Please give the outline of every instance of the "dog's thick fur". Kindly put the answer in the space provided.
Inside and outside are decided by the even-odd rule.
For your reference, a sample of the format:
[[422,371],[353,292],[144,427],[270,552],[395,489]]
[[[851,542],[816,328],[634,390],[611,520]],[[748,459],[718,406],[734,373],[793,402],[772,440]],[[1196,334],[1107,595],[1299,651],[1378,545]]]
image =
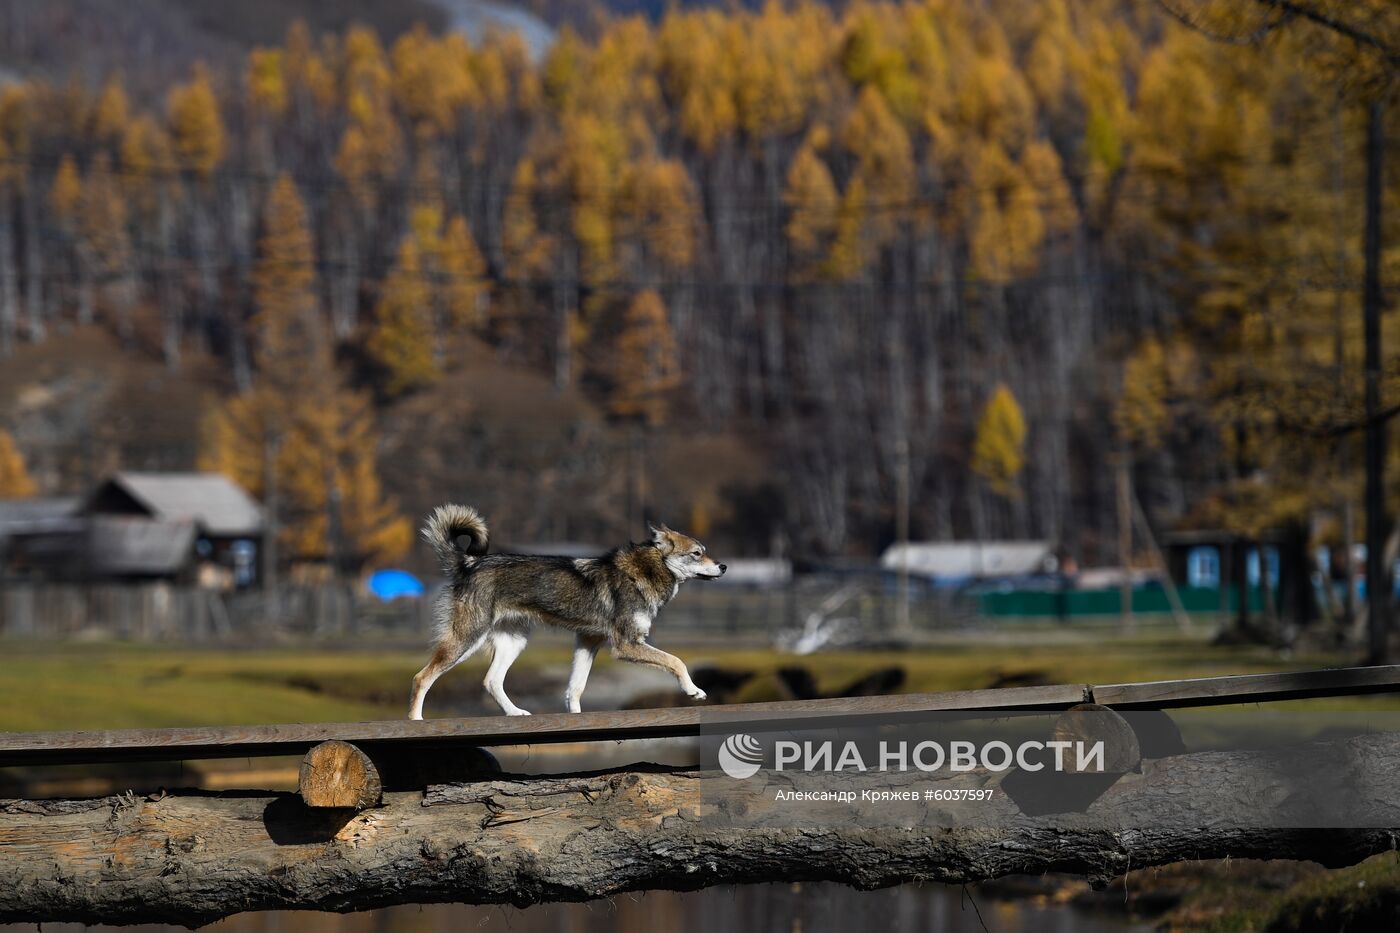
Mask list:
[[[594,657],[603,644],[610,641],[616,658],[670,670],[686,694],[699,701],[707,696],[693,682],[681,660],[648,644],[646,640],[659,609],[675,596],[680,584],[688,579],[720,577],[727,568],[709,558],[700,542],[663,526],[651,526],[652,539],[644,544],[631,544],[594,559],[507,554],[487,555],[489,536],[485,520],[473,508],[448,504],[436,509],[421,532],[433,547],[449,581],[436,606],[436,638],[431,660],[413,679],[409,718],[421,719],[425,694],[439,677],[489,642],[494,653],[485,680],[485,689],[507,715],[528,715],[503,692],[505,673],[523,649],[535,623],[549,623],[575,632],[576,644],[565,699],[567,710],[576,712]],[[457,542],[460,537],[468,540],[465,549]]]

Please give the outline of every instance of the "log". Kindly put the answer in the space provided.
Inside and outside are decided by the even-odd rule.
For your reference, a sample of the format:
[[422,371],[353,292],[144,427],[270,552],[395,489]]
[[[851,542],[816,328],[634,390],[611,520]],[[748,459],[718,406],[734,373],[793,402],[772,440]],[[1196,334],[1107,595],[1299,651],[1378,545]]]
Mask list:
[[317,745],[307,752],[300,766],[298,789],[301,800],[310,808],[345,808],[360,810],[379,805],[382,799],[383,787],[379,771],[368,755],[350,743],[332,740]]
[[1137,770],[1142,758],[1138,738],[1131,725],[1120,714],[1100,704],[1084,703],[1072,707],[1058,717],[1053,727],[1053,738],[1062,741],[1080,741],[1090,744],[1102,741],[1105,747],[1104,771],[1118,775]]
[[[1140,772],[1123,775],[1081,814],[1028,816],[998,790],[972,823],[950,819],[940,804],[915,804],[922,816],[911,825],[836,803],[802,811],[802,826],[774,802],[744,809],[702,790],[709,782],[744,791],[750,800],[771,800],[773,788],[819,786],[833,776],[765,771],[745,782],[709,773],[636,766],[623,771],[436,785],[423,792],[385,793],[382,806],[358,812],[308,808],[297,795],[183,793],[82,800],[0,801],[0,922],[170,923],[198,926],[247,909],[309,909],[344,912],[407,903],[453,902],[526,904],[584,900],[644,889],[690,890],[730,882],[835,881],[866,889],[915,881],[976,882],[1012,874],[1081,872],[1100,885],[1132,868],[1211,858],[1305,859],[1339,867],[1394,848],[1400,836],[1400,734],[1376,734],[1276,750],[1196,753],[1142,762]],[[977,772],[882,774],[883,786],[997,788],[1001,774]],[[1340,825],[1336,786],[1312,786],[1317,769],[1331,769],[1357,799],[1369,802],[1368,822],[1349,829],[1296,828]]]
[[1008,774],[999,784],[1023,814],[1035,816],[1066,812],[1084,812],[1124,774],[1138,770],[1143,756],[1133,727],[1120,713],[1099,704],[1084,703],[1075,705],[1058,716],[1052,728],[1052,738],[1059,741],[1080,742],[1090,746],[1102,741],[1105,751],[1102,770],[1080,770],[1076,761],[1068,761],[1065,770],[1018,771]]

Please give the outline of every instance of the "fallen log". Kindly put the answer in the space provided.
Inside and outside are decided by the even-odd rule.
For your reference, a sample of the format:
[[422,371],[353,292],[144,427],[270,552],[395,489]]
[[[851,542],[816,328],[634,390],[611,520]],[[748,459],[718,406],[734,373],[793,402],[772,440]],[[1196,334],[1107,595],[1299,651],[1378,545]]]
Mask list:
[[[616,772],[433,785],[425,792],[384,792],[382,805],[359,811],[308,808],[296,794],[186,792],[146,797],[0,802],[0,922],[172,923],[197,926],[240,911],[268,909],[360,910],[405,903],[459,902],[516,904],[584,900],[644,889],[690,890],[717,884],[768,881],[835,881],[866,889],[915,881],[975,882],[1012,874],[1073,871],[1102,884],[1130,869],[1188,860],[1232,857],[1309,860],[1338,867],[1396,847],[1400,821],[1400,734],[1379,734],[1271,751],[1204,752],[1142,762],[1141,772],[1124,775],[1080,812],[1027,817],[998,785],[1005,774],[987,772],[882,774],[885,787],[992,788],[986,809],[954,819],[952,805],[920,803],[899,819],[865,820],[844,805],[803,810],[799,826],[771,803],[774,789],[809,785],[832,776],[766,771],[747,781],[643,765]],[[1368,804],[1369,823],[1348,829],[1299,828],[1319,804],[1297,780],[1299,763],[1323,763]],[[750,809],[702,788],[717,781],[766,803]],[[1280,815],[1276,823],[1250,822],[1261,804]]]

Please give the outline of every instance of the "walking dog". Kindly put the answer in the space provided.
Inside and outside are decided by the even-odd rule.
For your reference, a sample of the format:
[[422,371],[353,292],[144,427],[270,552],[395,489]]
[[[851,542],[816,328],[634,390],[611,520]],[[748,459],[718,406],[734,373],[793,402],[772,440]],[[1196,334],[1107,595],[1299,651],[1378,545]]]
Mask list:
[[[593,559],[509,554],[488,555],[488,528],[482,516],[472,508],[450,504],[435,509],[421,533],[432,546],[449,580],[435,607],[435,643],[430,661],[413,679],[409,719],[421,719],[425,694],[438,678],[489,642],[493,653],[484,683],[486,691],[507,715],[530,715],[512,702],[503,689],[505,674],[524,648],[535,623],[549,623],[575,632],[576,642],[564,701],[569,712],[580,712],[580,699],[596,653],[609,640],[615,658],[662,668],[675,675],[683,692],[697,701],[706,698],[681,660],[650,645],[646,640],[659,610],[676,595],[681,583],[691,579],[714,579],[723,575],[727,566],[710,558],[701,542],[663,526],[650,526],[651,540],[642,544],[630,544]],[[457,540],[468,539],[464,549]]]

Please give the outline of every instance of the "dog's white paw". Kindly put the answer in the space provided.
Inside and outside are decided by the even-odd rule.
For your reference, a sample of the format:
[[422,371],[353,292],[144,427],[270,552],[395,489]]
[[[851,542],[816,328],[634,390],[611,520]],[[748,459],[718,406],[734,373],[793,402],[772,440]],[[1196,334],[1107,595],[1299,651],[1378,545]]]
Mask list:
[[686,695],[695,700],[699,701],[707,699],[707,694],[701,689],[693,686],[685,690]]
[[532,714],[529,711],[522,709],[517,709],[506,712],[508,716],[528,716]]

